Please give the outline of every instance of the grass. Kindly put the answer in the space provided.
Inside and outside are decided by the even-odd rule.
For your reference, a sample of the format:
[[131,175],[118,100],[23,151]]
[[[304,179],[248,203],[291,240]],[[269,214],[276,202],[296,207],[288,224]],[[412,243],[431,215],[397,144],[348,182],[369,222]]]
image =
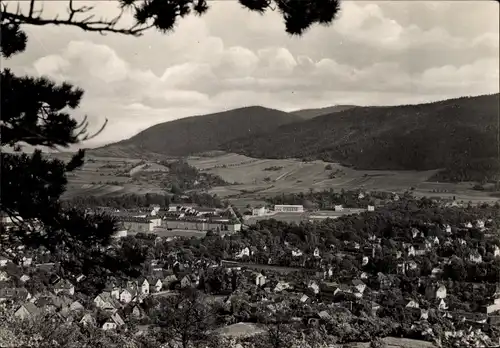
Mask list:
[[[218,187],[210,190],[219,196],[228,198],[232,201],[241,200],[261,200],[267,196],[272,196],[283,192],[288,193],[306,192],[310,189],[321,190],[332,188],[338,190],[353,190],[358,189],[403,192],[412,188],[417,196],[431,196],[451,197],[455,196],[457,200],[470,201],[493,201],[497,199],[488,193],[471,190],[474,183],[435,183],[426,181],[435,174],[438,170],[422,171],[388,171],[360,170],[344,167],[338,164],[319,161],[304,162],[296,159],[256,159],[236,154],[220,154],[210,157],[190,157],[187,162],[199,169],[218,175],[228,182],[234,182],[238,184],[225,187]],[[281,169],[273,171],[265,170],[271,167]],[[334,178],[330,178],[331,171],[337,173]],[[328,163],[332,169],[324,170]],[[270,181],[265,181],[268,176]]]
[[[211,188],[209,192],[227,200],[242,210],[249,204],[253,206],[263,203],[266,197],[273,196],[282,193],[291,193],[306,192],[311,189],[318,190],[330,189],[341,190],[351,190],[358,189],[402,192],[414,187],[414,194],[418,196],[444,196],[464,201],[497,201],[499,197],[491,193],[471,190],[474,183],[439,183],[426,181],[437,171],[392,171],[356,170],[333,163],[318,161],[306,162],[294,159],[256,159],[232,153],[214,153],[209,156],[192,156],[187,159],[189,164],[204,172],[215,174],[220,176],[232,185]],[[68,190],[64,197],[71,197],[79,195],[114,196],[129,194],[163,193],[158,183],[153,180],[133,182],[129,172],[142,160],[110,157],[102,157],[88,156],[83,168],[69,175]],[[60,159],[69,160],[69,154],[56,154]],[[334,178],[329,178],[332,172],[336,173]],[[325,170],[326,165],[330,165],[332,169]],[[265,170],[272,167],[277,170]]]

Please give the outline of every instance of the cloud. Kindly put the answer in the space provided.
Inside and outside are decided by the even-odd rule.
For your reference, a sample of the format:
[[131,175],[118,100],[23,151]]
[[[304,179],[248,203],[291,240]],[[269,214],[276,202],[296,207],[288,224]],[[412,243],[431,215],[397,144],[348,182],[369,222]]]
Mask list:
[[[341,17],[330,27],[314,26],[301,38],[286,36],[281,18],[274,12],[262,16],[241,9],[236,2],[213,3],[207,15],[201,18],[191,17],[180,22],[174,33],[165,35],[151,31],[140,38],[112,35],[102,36],[73,29],[64,30],[54,27],[29,28],[29,43],[27,52],[7,62],[6,66],[29,73],[49,76],[59,81],[68,80],[85,89],[85,95],[78,115],[88,114],[97,129],[105,117],[109,119],[109,128],[95,140],[100,143],[126,138],[153,124],[193,115],[214,112],[240,106],[257,104],[286,110],[325,106],[344,103],[366,105],[377,105],[427,101],[456,96],[498,92],[499,41],[498,18],[484,3],[468,4],[413,2],[390,2],[368,3],[357,1],[343,3]],[[99,14],[111,16],[117,10],[112,4],[98,2]],[[468,13],[478,16],[478,20],[467,24],[469,30],[456,29]],[[46,7],[51,15],[65,9],[55,2],[47,2]]]

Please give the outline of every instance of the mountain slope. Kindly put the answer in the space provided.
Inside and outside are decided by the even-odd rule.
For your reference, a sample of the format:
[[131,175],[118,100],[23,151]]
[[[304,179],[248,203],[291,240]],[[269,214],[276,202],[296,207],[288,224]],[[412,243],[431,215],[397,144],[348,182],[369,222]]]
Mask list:
[[[286,158],[290,157],[336,161],[362,169],[382,169],[425,170],[443,168],[448,169],[448,180],[474,180],[484,175],[491,177],[499,172],[498,164],[495,159],[497,152],[497,119],[499,111],[499,94],[474,97],[466,97],[425,104],[384,107],[357,107],[327,115],[319,116],[311,120],[282,126],[276,129],[258,136],[241,138],[225,143],[220,149],[260,158]],[[459,178],[451,178],[454,173],[461,173]]]
[[156,125],[143,131],[129,139],[89,151],[95,155],[104,155],[126,156],[127,153],[136,155],[154,153],[175,156],[182,156],[217,149],[222,143],[246,136],[256,136],[260,133],[269,131],[282,125],[303,120],[298,116],[277,110],[256,106],[251,106],[208,115],[189,117]]
[[334,106],[326,107],[322,108],[308,109],[303,109],[291,112],[291,114],[297,115],[298,116],[305,120],[311,119],[320,116],[334,113],[350,109],[355,107],[357,106],[351,105],[336,105]]

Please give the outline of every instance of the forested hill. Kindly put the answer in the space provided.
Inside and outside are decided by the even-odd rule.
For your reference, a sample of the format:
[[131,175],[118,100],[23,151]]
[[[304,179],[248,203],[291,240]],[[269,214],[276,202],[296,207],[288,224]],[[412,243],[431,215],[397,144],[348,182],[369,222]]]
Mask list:
[[282,125],[303,120],[298,116],[281,111],[257,106],[251,106],[208,115],[189,117],[169,122],[158,124],[143,131],[129,139],[105,146],[91,151],[93,155],[120,156],[126,156],[127,152],[134,155],[155,153],[164,155],[181,156],[218,149],[222,143],[238,138],[249,136],[256,136],[261,133],[274,129]]
[[496,160],[499,105],[499,94],[470,97],[464,97],[425,104],[384,107],[357,107],[326,115],[316,117],[310,120],[286,125],[257,136],[241,138],[227,142],[220,149],[260,158],[290,158],[321,159],[329,161],[335,161],[362,169],[412,170],[447,169],[443,174],[450,180],[477,180],[500,173]]

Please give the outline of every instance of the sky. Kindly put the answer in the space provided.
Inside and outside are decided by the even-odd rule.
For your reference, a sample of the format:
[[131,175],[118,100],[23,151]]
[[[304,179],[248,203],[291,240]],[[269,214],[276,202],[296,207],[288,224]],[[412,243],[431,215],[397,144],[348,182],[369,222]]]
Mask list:
[[[89,116],[91,131],[99,129],[106,118],[110,121],[104,132],[84,145],[93,147],[127,138],[155,124],[189,116],[211,113],[249,105],[261,105],[286,111],[343,104],[368,105],[391,105],[426,102],[461,96],[499,93],[499,5],[494,1],[343,1],[338,19],[330,26],[313,26],[301,38],[287,35],[279,13],[270,11],[263,15],[250,12],[234,0],[209,1],[210,9],[204,16],[181,19],[173,32],[164,34],[151,30],[139,38],[113,34],[102,35],[75,28],[52,26],[25,27],[28,37],[27,51],[1,63],[19,74],[48,76],[57,81],[70,81],[86,91],[75,117]],[[111,18],[118,13],[117,1],[88,1],[100,17]],[[66,1],[44,1],[42,17],[66,17]],[[130,15],[126,14],[121,23],[125,27],[131,21]],[[27,2],[21,2],[21,10],[26,10]]]

